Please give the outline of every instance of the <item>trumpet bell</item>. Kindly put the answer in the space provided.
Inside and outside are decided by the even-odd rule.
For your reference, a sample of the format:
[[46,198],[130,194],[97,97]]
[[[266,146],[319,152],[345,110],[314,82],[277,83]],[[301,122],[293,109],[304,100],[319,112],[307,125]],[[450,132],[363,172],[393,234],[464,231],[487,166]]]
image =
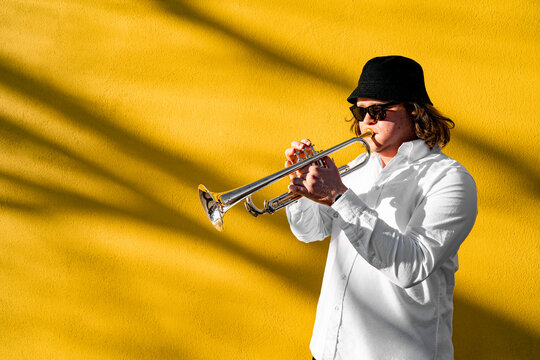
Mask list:
[[222,210],[222,206],[219,201],[216,200],[214,193],[210,192],[204,185],[200,184],[198,188],[199,192],[199,197],[204,210],[210,220],[212,224],[218,231],[222,231],[224,227],[223,218],[224,211]]

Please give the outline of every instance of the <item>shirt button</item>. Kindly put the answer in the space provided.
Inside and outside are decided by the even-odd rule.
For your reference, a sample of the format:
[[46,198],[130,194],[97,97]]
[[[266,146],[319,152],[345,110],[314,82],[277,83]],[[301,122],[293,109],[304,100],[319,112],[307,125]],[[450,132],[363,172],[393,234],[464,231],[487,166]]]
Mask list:
[[347,276],[346,278],[346,275],[342,275],[341,279],[344,280],[346,280]]
[[339,216],[339,215],[337,212],[333,214],[333,217],[337,219]]
[[341,310],[340,309],[340,307],[339,306],[335,306],[334,310],[335,309],[337,311]]

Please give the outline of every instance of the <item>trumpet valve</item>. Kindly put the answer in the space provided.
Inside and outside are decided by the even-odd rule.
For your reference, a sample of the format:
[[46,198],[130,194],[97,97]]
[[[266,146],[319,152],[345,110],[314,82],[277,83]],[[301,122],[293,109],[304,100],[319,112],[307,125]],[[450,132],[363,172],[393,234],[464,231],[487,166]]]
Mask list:
[[[297,161],[298,161],[312,157],[318,154],[319,152],[314,150],[314,144],[310,145],[310,146],[299,151],[294,152],[295,157],[296,155]],[[311,149],[311,154],[308,153],[308,149]],[[304,157],[302,159],[301,155],[302,153]]]

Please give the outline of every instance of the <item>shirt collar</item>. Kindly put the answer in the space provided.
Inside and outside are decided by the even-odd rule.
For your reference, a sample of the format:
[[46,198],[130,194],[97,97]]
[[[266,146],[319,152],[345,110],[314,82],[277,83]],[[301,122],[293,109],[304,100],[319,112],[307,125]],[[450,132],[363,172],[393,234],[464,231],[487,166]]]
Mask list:
[[403,157],[406,162],[411,163],[420,159],[428,155],[433,151],[437,151],[439,149],[437,145],[432,151],[424,141],[420,139],[416,139],[408,142],[403,143],[398,150],[397,156]]
[[[400,162],[411,163],[420,159],[428,155],[433,152],[437,152],[440,151],[439,146],[435,146],[432,150],[422,139],[417,139],[411,141],[405,142],[400,146],[396,155],[392,160],[392,162]],[[379,164],[381,161],[377,154],[373,154],[377,159]]]

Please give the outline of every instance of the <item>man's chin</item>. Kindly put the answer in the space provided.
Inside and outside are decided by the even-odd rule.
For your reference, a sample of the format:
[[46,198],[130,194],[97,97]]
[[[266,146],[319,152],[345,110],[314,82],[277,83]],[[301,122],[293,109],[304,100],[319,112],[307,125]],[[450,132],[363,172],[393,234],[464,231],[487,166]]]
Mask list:
[[376,152],[378,151],[376,150],[380,148],[380,144],[377,142],[375,138],[376,134],[369,138],[365,139],[366,143],[369,145],[372,152]]

